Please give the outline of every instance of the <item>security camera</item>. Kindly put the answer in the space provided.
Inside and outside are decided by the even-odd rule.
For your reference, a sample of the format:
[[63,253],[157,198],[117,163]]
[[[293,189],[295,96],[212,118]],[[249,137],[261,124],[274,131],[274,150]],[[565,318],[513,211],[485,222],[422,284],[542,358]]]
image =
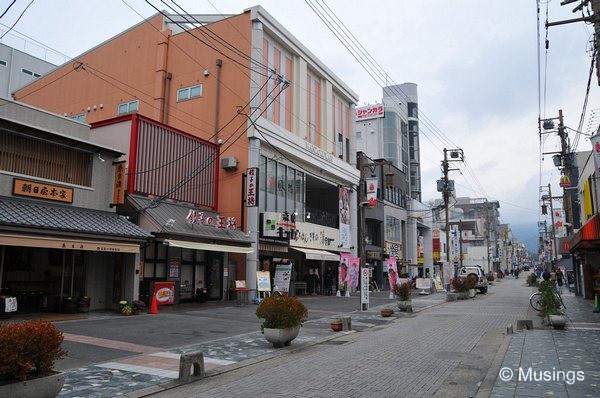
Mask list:
[[210,71],[207,69],[205,69],[203,73],[205,77],[206,77],[210,75]]
[[218,145],[222,145],[224,142],[220,137],[217,141]]

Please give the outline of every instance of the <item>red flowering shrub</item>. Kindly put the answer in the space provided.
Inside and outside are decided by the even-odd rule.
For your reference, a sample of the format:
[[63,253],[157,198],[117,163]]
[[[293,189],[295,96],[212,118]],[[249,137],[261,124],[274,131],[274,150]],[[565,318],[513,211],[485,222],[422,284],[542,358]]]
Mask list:
[[55,360],[62,358],[67,354],[61,348],[63,334],[51,323],[44,321],[28,321],[19,323],[0,324],[0,382],[22,381],[47,374],[53,367]]

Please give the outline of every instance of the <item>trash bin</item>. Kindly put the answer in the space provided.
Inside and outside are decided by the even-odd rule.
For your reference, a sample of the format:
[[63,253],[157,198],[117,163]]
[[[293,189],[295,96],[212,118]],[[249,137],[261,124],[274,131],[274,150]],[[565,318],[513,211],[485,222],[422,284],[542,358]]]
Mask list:
[[205,288],[197,288],[196,291],[196,302],[204,303],[206,300],[207,293],[207,289]]

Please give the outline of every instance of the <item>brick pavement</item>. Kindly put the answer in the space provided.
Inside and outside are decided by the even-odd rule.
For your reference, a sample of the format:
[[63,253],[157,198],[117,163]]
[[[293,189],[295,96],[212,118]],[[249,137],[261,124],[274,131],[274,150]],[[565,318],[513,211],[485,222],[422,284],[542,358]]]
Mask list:
[[516,333],[512,336],[502,364],[502,369],[494,385],[491,395],[493,397],[597,397],[600,390],[600,331],[600,314],[594,313],[590,303],[564,290],[562,295],[568,321],[566,330],[556,330],[547,327]]
[[[445,380],[463,363],[467,363],[479,353],[473,350],[486,333],[505,329],[507,323],[521,319],[526,315],[529,290],[519,281],[509,281],[495,284],[488,295],[478,296],[472,300],[447,303],[426,310],[412,318],[404,317],[394,320],[388,327],[367,329],[364,333],[348,334],[337,339],[342,345],[319,344],[250,365],[156,394],[157,397],[241,397],[254,396],[273,397],[277,396],[294,397],[420,397],[431,396],[443,386]],[[492,358],[481,358],[482,366],[480,374],[467,380],[470,388],[469,395],[474,395]],[[500,346],[501,338],[488,342]]]

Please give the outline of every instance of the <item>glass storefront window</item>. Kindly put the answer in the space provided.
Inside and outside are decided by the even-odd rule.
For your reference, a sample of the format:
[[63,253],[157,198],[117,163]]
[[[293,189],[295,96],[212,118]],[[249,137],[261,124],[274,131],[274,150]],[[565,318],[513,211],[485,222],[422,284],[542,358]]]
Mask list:
[[286,181],[287,169],[286,165],[279,163],[277,165],[277,210],[282,212],[286,210],[285,205],[286,207]]
[[287,196],[286,209],[290,212],[294,212],[297,208],[297,206],[294,199],[295,195],[295,170],[290,167],[287,171]]

